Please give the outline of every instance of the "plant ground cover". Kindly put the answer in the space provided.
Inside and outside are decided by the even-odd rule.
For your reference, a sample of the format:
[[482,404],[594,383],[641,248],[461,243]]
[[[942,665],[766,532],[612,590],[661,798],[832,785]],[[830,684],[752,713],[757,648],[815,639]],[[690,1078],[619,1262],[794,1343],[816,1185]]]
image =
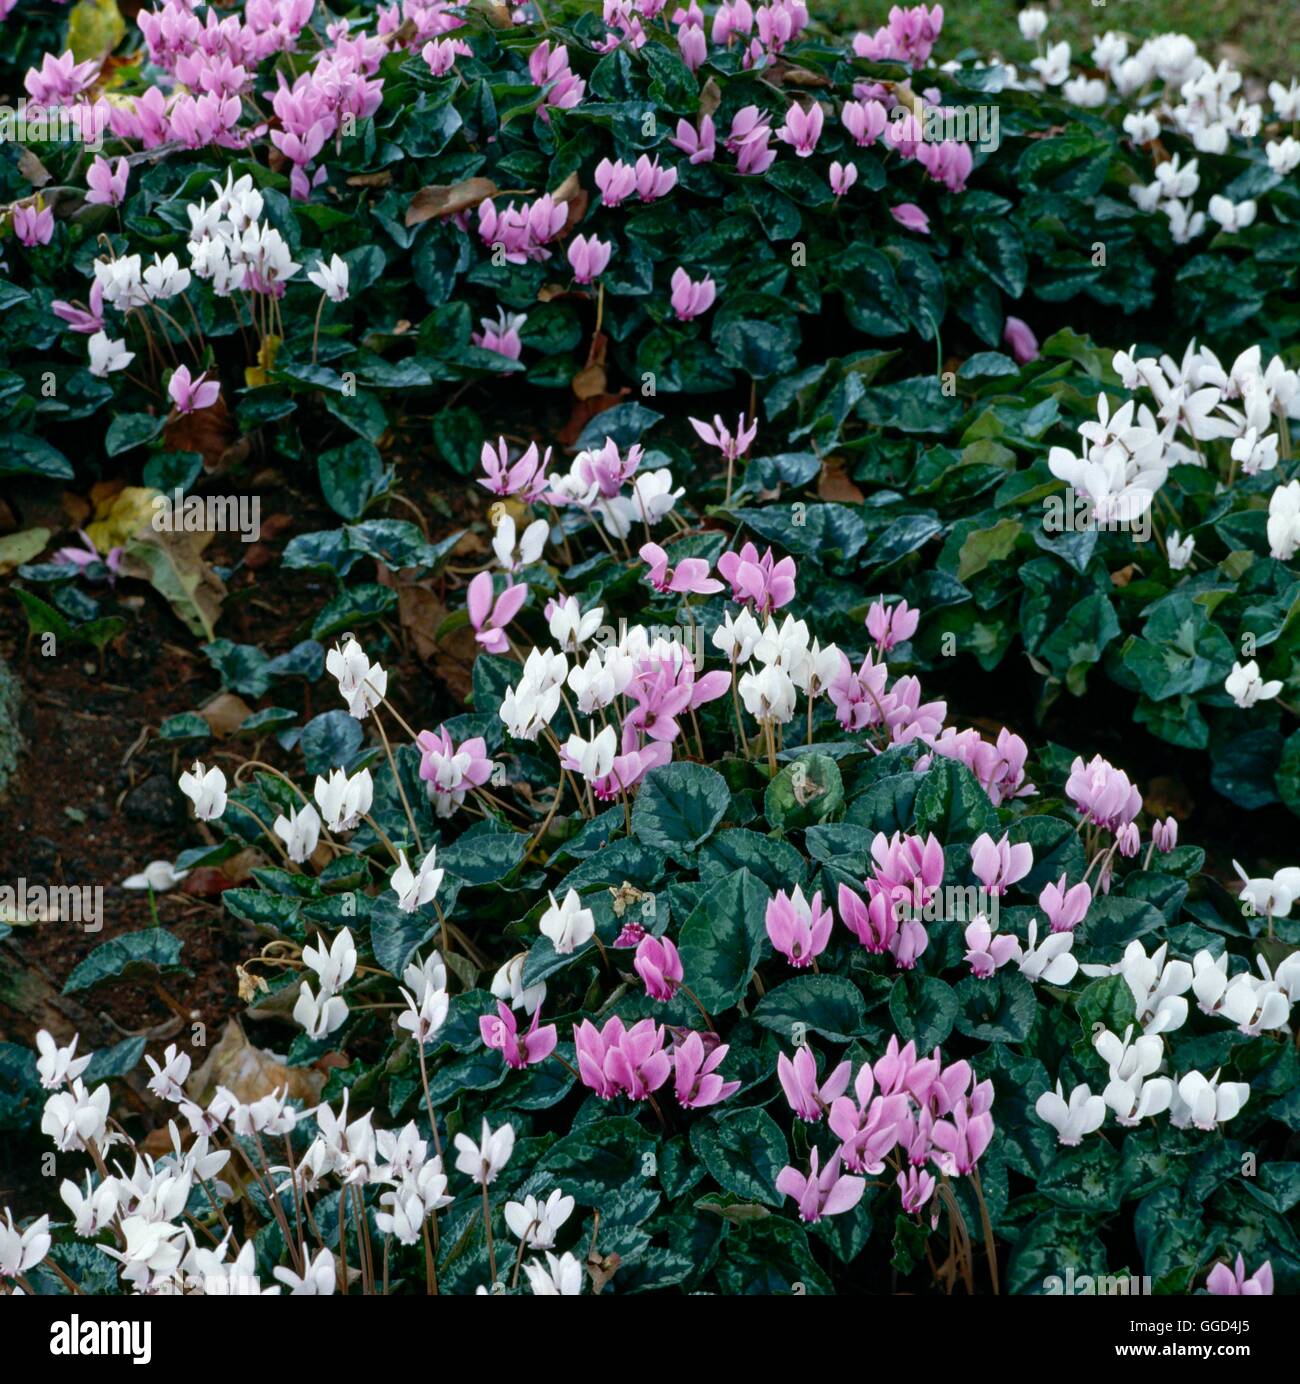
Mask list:
[[[1158,0],[1140,5],[1112,0],[1108,6],[1061,4],[1045,6],[1054,36],[1070,41],[1077,50],[1086,47],[1103,27],[1141,34],[1174,32],[1189,35],[1200,51],[1215,60],[1224,57],[1255,77],[1287,77],[1300,66],[1300,15],[1291,7],[1264,8],[1228,0]],[[1017,60],[1020,39],[1016,17],[1021,7],[1009,0],[976,0],[945,11],[944,35],[948,51],[957,52],[965,48]],[[856,2],[828,8],[824,17],[838,28],[871,28],[877,20],[867,7]]]
[[102,152],[32,133],[0,166],[5,215],[0,642],[23,687],[26,748],[0,809],[0,1186],[0,1290],[24,1293],[1052,1293],[1067,1274],[1135,1279],[1161,1294],[1298,1291],[1300,904],[1300,702],[1300,356],[1300,91],[1277,43],[1245,80],[1217,49],[1254,31],[1105,36],[1030,10],[1001,34],[924,9],[832,19],[797,5],[453,7],[427,0],[339,17],[289,0],[129,14],[82,4],[12,9],[3,83],[35,101],[108,111]]

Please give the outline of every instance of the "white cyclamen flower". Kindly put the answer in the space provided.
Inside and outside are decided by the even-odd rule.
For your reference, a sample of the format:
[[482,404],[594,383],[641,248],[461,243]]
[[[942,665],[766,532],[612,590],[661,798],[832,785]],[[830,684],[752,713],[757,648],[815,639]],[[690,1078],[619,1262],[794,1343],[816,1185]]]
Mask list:
[[122,881],[122,887],[135,890],[150,889],[157,893],[168,891],[187,877],[189,871],[185,870],[176,871],[171,862],[164,860],[156,860],[149,863],[141,872],[131,875]]
[[566,1252],[558,1258],[547,1250],[545,1267],[534,1259],[523,1263],[533,1295],[581,1295],[583,1280],[583,1270],[580,1261],[570,1253]]
[[49,1217],[44,1215],[30,1225],[26,1231],[19,1231],[15,1226],[11,1210],[5,1208],[5,1222],[0,1222],[0,1278],[12,1278],[25,1274],[45,1258],[51,1247],[52,1239],[48,1233]]
[[417,871],[413,872],[406,859],[404,850],[399,850],[399,863],[390,880],[391,886],[397,894],[401,911],[410,913],[432,901],[443,879],[444,871],[436,866],[436,847],[431,847]]
[[553,892],[550,896],[550,906],[543,915],[539,923],[540,932],[550,939],[557,954],[568,955],[591,939],[596,931],[592,910],[583,908],[577,890],[569,889],[562,904],[557,905]]
[[1224,684],[1225,690],[1239,708],[1248,709],[1260,701],[1277,697],[1283,685],[1280,680],[1265,680],[1261,678],[1258,664],[1254,659],[1243,665],[1234,661],[1233,667]]
[[196,819],[208,821],[219,819],[223,814],[227,806],[226,777],[218,765],[206,770],[200,761],[195,761],[191,771],[181,773],[179,780],[180,790],[194,802]]
[[338,254],[333,254],[328,264],[323,260],[318,261],[315,269],[308,272],[306,278],[332,301],[338,303],[345,301],[349,294],[349,266]]
[[284,844],[287,855],[292,862],[300,864],[306,862],[315,851],[318,844],[321,823],[319,815],[313,805],[307,804],[297,810],[291,809],[289,816],[279,815],[273,824],[273,832]]
[[1044,1092],[1038,1099],[1035,1106],[1037,1116],[1056,1130],[1059,1144],[1067,1147],[1080,1145],[1083,1137],[1099,1129],[1104,1121],[1106,1105],[1102,1097],[1093,1095],[1085,1083],[1074,1088],[1067,1102],[1063,1094],[1062,1085],[1058,1079],[1055,1092]]
[[480,1142],[476,1144],[470,1137],[462,1132],[455,1136],[455,1146],[458,1150],[455,1168],[482,1185],[490,1185],[509,1160],[514,1147],[515,1131],[508,1122],[494,1132],[484,1118]]
[[529,1195],[521,1202],[512,1201],[507,1203],[504,1212],[506,1223],[513,1235],[531,1249],[548,1250],[554,1247],[556,1234],[570,1216],[575,1206],[574,1197],[564,1195],[558,1187],[552,1191],[544,1203]]
[[314,795],[327,829],[332,832],[354,830],[362,816],[369,812],[373,801],[373,783],[370,771],[364,768],[350,778],[342,769],[333,769],[328,780],[318,775],[315,782]]
[[76,1050],[80,1035],[75,1035],[67,1048],[60,1048],[50,1033],[43,1029],[36,1033],[36,1042],[38,1055],[36,1064],[42,1087],[48,1090],[55,1090],[79,1077],[92,1060],[93,1054],[76,1057]]

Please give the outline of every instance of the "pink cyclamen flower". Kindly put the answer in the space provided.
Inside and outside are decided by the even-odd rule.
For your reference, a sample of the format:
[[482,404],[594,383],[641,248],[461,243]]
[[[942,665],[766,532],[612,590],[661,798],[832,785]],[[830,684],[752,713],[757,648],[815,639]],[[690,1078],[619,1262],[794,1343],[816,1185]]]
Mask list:
[[919,1214],[933,1194],[936,1186],[936,1180],[932,1174],[916,1167],[910,1167],[907,1171],[898,1173],[895,1180],[900,1192],[902,1209],[909,1214]]
[[796,564],[792,558],[774,559],[770,548],[760,557],[754,544],[746,542],[738,553],[732,551],[724,552],[718,560],[717,568],[722,577],[732,585],[732,600],[738,603],[752,603],[758,616],[770,614],[792,601],[796,593]]
[[791,896],[780,890],[767,904],[765,915],[766,930],[775,949],[783,954],[792,966],[802,969],[811,965],[815,957],[825,950],[830,937],[833,918],[829,907],[823,908],[821,891],[815,892],[810,904],[805,898],[800,887],[796,886]]
[[990,894],[1001,896],[1009,886],[1026,876],[1033,867],[1033,849],[1028,843],[1011,845],[1007,834],[995,843],[987,833],[982,833],[971,845],[971,869]]
[[680,956],[674,944],[669,939],[646,935],[638,946],[634,962],[634,968],[645,984],[647,993],[650,998],[661,1001],[671,1000],[685,977]]
[[777,138],[791,145],[797,155],[802,158],[809,157],[814,151],[823,129],[824,115],[821,103],[813,100],[806,109],[796,102],[788,108],[785,121],[777,132]]
[[639,157],[635,166],[635,184],[640,201],[651,202],[664,196],[677,184],[678,176],[676,168],[662,168],[657,157],[652,160],[644,154]]
[[676,36],[682,61],[691,73],[697,72],[707,57],[707,38],[701,25],[691,23],[680,25]]
[[575,235],[570,243],[566,255],[574,273],[575,281],[580,284],[591,284],[608,266],[612,251],[612,242],[602,242],[593,235],[589,237]]
[[813,1147],[810,1157],[809,1174],[805,1176],[792,1166],[783,1167],[776,1180],[777,1189],[797,1202],[800,1218],[806,1223],[813,1223],[825,1216],[840,1214],[853,1209],[863,1197],[866,1184],[863,1178],[841,1173],[841,1154],[837,1149],[824,1170],[819,1168],[819,1151]]
[[648,543],[639,548],[639,555],[649,566],[648,578],[654,589],[662,593],[698,594],[707,595],[721,591],[724,584],[709,576],[708,560],[700,558],[684,558],[673,568],[669,569],[667,552],[658,544]]
[[1004,324],[1003,339],[1009,346],[1016,361],[1022,366],[1038,358],[1038,342],[1033,332],[1023,320],[1013,316],[1008,316]]
[[931,1090],[940,1072],[941,1064],[937,1056],[926,1058],[918,1057],[914,1041],[909,1041],[900,1047],[897,1035],[891,1035],[886,1051],[873,1065],[873,1074],[882,1094],[889,1095],[905,1092],[919,1104],[926,1104]]
[[22,245],[30,248],[49,244],[53,236],[54,220],[52,208],[30,204],[15,206],[12,212],[12,224],[16,237]]
[[672,1050],[677,1101],[685,1108],[702,1108],[726,1100],[740,1088],[740,1081],[726,1082],[715,1072],[730,1049],[728,1044],[715,1045],[707,1054],[702,1036],[696,1032],[691,1032]]
[[90,59],[77,63],[71,50],[57,57],[50,53],[45,54],[40,69],[30,68],[24,78],[24,85],[32,102],[39,106],[71,104],[74,97],[93,84],[100,71],[101,63],[99,59]]
[[612,944],[614,948],[621,949],[636,948],[647,934],[644,926],[634,920],[627,920],[623,925],[617,937]]
[[1019,940],[1010,934],[996,934],[995,927],[982,913],[968,925],[964,934],[967,949],[964,958],[976,978],[985,979],[990,977],[1002,966],[1020,953]]
[[525,503],[531,504],[540,498],[547,489],[548,481],[546,470],[552,453],[549,446],[543,455],[533,442],[513,464],[509,462],[508,448],[504,438],[499,438],[496,448],[489,441],[483,444],[480,456],[485,478],[479,478],[477,483],[493,494],[500,496],[518,495]]
[[829,175],[829,183],[832,190],[837,199],[845,195],[858,180],[858,171],[855,165],[851,164],[844,165],[836,161],[831,164]]
[[843,1141],[841,1151],[846,1165],[851,1171],[878,1174],[884,1168],[884,1159],[896,1142],[896,1133],[909,1111],[908,1097],[904,1094],[874,1095],[874,1080],[871,1064],[863,1063],[854,1082],[854,1098],[839,1096],[832,1102],[828,1119],[830,1130]]
[[607,436],[604,444],[599,450],[589,449],[579,453],[574,462],[574,470],[583,484],[595,487],[604,498],[611,499],[619,495],[625,483],[633,477],[639,468],[645,450],[639,444],[632,444],[624,457],[615,441]]
[[1125,773],[1098,755],[1086,764],[1080,756],[1074,760],[1064,790],[1086,821],[1114,832],[1135,818],[1142,805],[1141,794]]
[[622,1093],[636,1100],[646,1099],[667,1080],[672,1070],[672,1060],[663,1048],[664,1036],[662,1028],[650,1019],[644,1019],[627,1029],[617,1016],[612,1016],[599,1031],[588,1019],[574,1027],[574,1040],[581,1080],[603,1100]]
[[897,645],[910,639],[915,633],[919,625],[919,611],[909,608],[905,599],[892,607],[886,607],[882,597],[871,605],[865,621],[865,626],[881,653],[888,653]]
[[487,756],[485,739],[481,737],[468,738],[457,748],[445,726],[435,733],[424,729],[415,739],[421,754],[419,776],[428,785],[427,790],[438,817],[448,817],[463,803],[468,792],[487,783],[492,774],[492,760]]
[[936,143],[923,140],[915,148],[915,156],[933,180],[942,183],[950,192],[962,192],[973,166],[973,156],[968,145],[947,141]]
[[62,300],[54,300],[51,304],[51,311],[70,326],[73,331],[83,334],[92,335],[104,330],[103,305],[104,284],[99,278],[92,283],[89,295],[89,311]]
[[1152,840],[1157,849],[1163,853],[1171,851],[1176,847],[1178,834],[1178,824],[1175,818],[1170,816],[1162,821],[1156,821],[1152,827]]
[[1207,1276],[1206,1289],[1211,1296],[1260,1296],[1273,1294],[1273,1275],[1270,1261],[1266,1260],[1250,1277],[1246,1277],[1243,1256],[1238,1252],[1234,1269],[1229,1269],[1225,1263],[1216,1264]]
[[80,548],[72,546],[57,549],[53,556],[55,562],[73,565],[82,571],[97,562],[103,562],[108,569],[110,583],[121,572],[124,558],[124,548],[114,546],[106,556],[101,554],[85,531],[78,529],[78,534],[84,546]]
[[[586,87],[585,81],[570,70],[567,48],[557,42],[553,49],[548,39],[539,44],[531,53],[529,59],[530,74],[535,85],[549,87],[543,105],[560,109],[572,109],[581,103]],[[550,121],[545,107],[540,113],[544,121]]]
[[[961,731],[948,727],[938,734],[928,729],[924,737],[936,753],[964,762],[980,783],[995,806],[1013,797],[1027,796],[1037,792],[1033,785],[1027,782],[1024,770],[1029,748],[1020,737],[1004,728],[1000,731],[995,745],[991,745],[972,729]],[[918,761],[918,772],[926,767],[924,761]]]
[[877,100],[863,102],[854,101],[845,103],[841,112],[841,121],[858,146],[867,147],[874,143],[884,131],[889,118],[883,103]]
[[129,166],[125,158],[119,158],[114,166],[102,157],[96,156],[87,172],[86,178],[88,189],[86,201],[91,204],[118,207],[125,200],[129,174]]
[[601,193],[603,205],[612,209],[617,207],[637,189],[637,180],[636,169],[620,160],[613,162],[604,157],[597,166],[595,172],[595,181]]
[[554,1051],[557,1041],[557,1028],[552,1024],[539,1028],[541,1005],[535,1010],[530,1028],[521,1038],[518,1033],[517,1019],[511,1006],[499,1001],[497,1007],[497,1016],[485,1015],[480,1017],[480,1034],[486,1047],[501,1051],[508,1067],[520,1069],[544,1060]]
[[943,881],[945,866],[944,849],[932,832],[924,839],[917,835],[895,832],[890,838],[879,832],[873,838],[871,848],[874,877],[880,885],[890,890],[895,900],[907,903],[914,909],[923,909]]
[[986,1081],[977,1086],[971,1096],[963,1099],[956,1105],[948,1119],[935,1122],[930,1135],[933,1146],[941,1151],[937,1161],[941,1171],[948,1175],[970,1175],[990,1143],[994,1132],[994,1122],[990,1112],[993,1095],[992,1081]]
[[206,380],[206,371],[193,380],[187,366],[181,365],[173,373],[168,384],[168,392],[180,414],[187,414],[209,408],[215,404],[220,394],[219,382]]
[[747,453],[756,436],[757,428],[756,420],[747,427],[744,413],[739,415],[737,431],[734,437],[724,425],[720,416],[715,415],[712,426],[691,416],[688,420],[696,433],[705,443],[720,450],[727,461],[735,462]]
[[1127,822],[1116,831],[1116,838],[1119,854],[1125,858],[1133,858],[1139,853],[1141,843],[1139,831],[1135,822]]
[[1066,875],[1062,874],[1057,882],[1046,885],[1039,897],[1039,906],[1047,917],[1053,932],[1071,932],[1085,917],[1092,899],[1092,889],[1085,881],[1066,889]]
[[467,594],[468,612],[477,642],[487,652],[499,655],[508,651],[509,643],[504,630],[523,605],[528,589],[526,585],[509,583],[499,596],[494,597],[492,573],[484,571],[478,574],[470,583]]
[[754,11],[748,0],[733,0],[733,3],[724,3],[719,6],[714,18],[711,34],[712,43],[722,46],[730,46],[731,39],[735,34],[747,35],[751,34],[754,26]]
[[670,138],[669,142],[680,151],[688,156],[688,161],[692,164],[700,164],[713,162],[716,155],[716,131],[714,122],[711,116],[706,115],[701,118],[698,131],[685,119],[679,120],[675,136]]
[[905,229],[926,235],[930,233],[929,220],[925,213],[914,203],[901,203],[890,208],[891,215]]
[[767,115],[755,105],[749,105],[737,111],[733,118],[729,133],[724,142],[728,151],[736,155],[745,144],[761,143],[770,136],[770,127]]
[[507,359],[518,361],[522,354],[522,341],[520,331],[526,321],[526,314],[509,314],[499,308],[497,321],[487,318],[480,319],[481,332],[471,332],[471,341],[473,345],[500,355]]
[[867,903],[846,884],[840,883],[838,890],[838,911],[842,922],[872,954],[880,954],[887,950],[897,933],[899,922],[891,905],[888,891],[879,888],[871,889]]
[[793,1062],[782,1053],[778,1056],[777,1075],[790,1107],[797,1116],[806,1122],[818,1122],[847,1088],[853,1065],[847,1060],[837,1065],[819,1086],[817,1079],[816,1061],[810,1047],[803,1045],[796,1049]]
[[737,157],[737,171],[748,176],[762,174],[775,161],[776,151],[768,147],[772,132],[767,115],[756,106],[743,107],[734,117],[724,146]]
[[707,311],[716,299],[716,286],[713,279],[707,276],[698,281],[692,281],[683,267],[678,267],[673,273],[671,281],[671,306],[679,321],[690,321]]

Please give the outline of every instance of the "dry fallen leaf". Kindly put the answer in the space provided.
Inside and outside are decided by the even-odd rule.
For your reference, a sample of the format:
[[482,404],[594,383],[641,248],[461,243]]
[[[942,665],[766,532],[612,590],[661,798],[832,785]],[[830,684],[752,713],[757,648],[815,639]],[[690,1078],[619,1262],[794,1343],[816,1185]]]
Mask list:
[[285,1090],[288,1097],[310,1105],[317,1104],[325,1082],[324,1074],[307,1067],[288,1067],[283,1057],[255,1046],[248,1039],[237,1020],[231,1019],[205,1062],[192,1073],[186,1085],[186,1093],[197,1103],[206,1106],[215,1094],[217,1085],[226,1087],[241,1103],[251,1103],[278,1090]]
[[782,62],[775,65],[769,72],[769,78],[774,84],[810,88],[829,88],[834,85],[829,78],[823,74],[804,68],[786,64]]
[[576,373],[572,381],[572,388],[575,395],[580,401],[603,395],[607,385],[607,374],[603,364],[592,364]]
[[240,697],[228,691],[219,694],[200,709],[199,714],[207,723],[213,734],[219,738],[224,738],[234,732],[252,712],[252,708]]
[[[195,452],[202,455],[205,470],[211,472],[215,470],[227,449],[235,439],[236,431],[233,420],[221,396],[213,406],[184,414],[174,414],[168,419],[164,429],[164,439],[167,449],[184,452]],[[267,363],[263,361],[260,368],[263,374]]]
[[33,186],[40,188],[46,186],[50,181],[52,176],[37,156],[28,149],[23,148],[18,160],[18,170]]
[[848,475],[842,458],[834,457],[825,459],[818,481],[818,496],[825,501],[856,505],[864,502],[866,496]]
[[0,538],[0,577],[22,565],[30,562],[42,552],[49,541],[52,532],[47,528],[39,527],[28,529]]
[[403,223],[408,227],[436,218],[448,216],[474,207],[497,193],[496,183],[487,178],[476,177],[451,185],[429,185],[418,190],[407,207]]
[[211,533],[162,531],[145,528],[127,543],[124,558],[124,574],[149,581],[168,601],[177,615],[195,635],[204,635],[210,642],[215,636],[215,627],[226,592],[224,584],[202,554],[212,537]]
[[568,175],[551,195],[554,202],[558,204],[568,203],[573,200],[583,191],[578,174],[575,172]]
[[417,657],[426,662],[434,657],[438,647],[435,633],[448,613],[446,605],[427,587],[416,585],[406,585],[399,590],[398,614],[401,626],[411,638]]

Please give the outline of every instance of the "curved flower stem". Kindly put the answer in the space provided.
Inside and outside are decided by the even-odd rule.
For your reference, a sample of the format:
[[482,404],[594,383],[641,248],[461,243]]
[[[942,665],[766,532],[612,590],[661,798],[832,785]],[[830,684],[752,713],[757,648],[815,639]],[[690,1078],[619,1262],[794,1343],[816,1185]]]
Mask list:
[[732,698],[739,741],[745,757],[747,761],[751,758],[748,740],[744,730],[738,690],[737,665],[733,658],[731,684]]
[[338,1204],[341,1289],[342,1295],[347,1295],[349,1286],[346,1241],[347,1237],[345,1200],[347,1196],[347,1186],[340,1187]]
[[679,987],[698,1009],[710,1032],[716,1033],[716,1029],[710,1016],[693,989],[683,982],[679,982]]
[[380,839],[382,843],[388,850],[395,864],[400,864],[400,856],[398,851],[371,815],[362,813],[362,820],[368,824]]
[[258,815],[245,805],[237,802],[231,802],[229,806],[246,812],[257,824],[291,872],[301,873],[297,865],[291,860],[279,839],[275,836]]
[[575,1079],[581,1082],[582,1078],[578,1069],[574,1067],[571,1063],[557,1052],[553,1051],[551,1055],[559,1062],[573,1075]]
[[429,1238],[429,1225],[426,1221],[422,1226],[422,1235],[425,1255],[426,1277],[426,1295],[439,1295],[436,1265]]
[[999,1295],[999,1279],[996,1249],[990,1218],[983,1192],[977,1166],[973,1167],[971,1173],[972,1183],[979,1207],[986,1252],[988,1260],[993,1294]]
[[486,1180],[481,1184],[484,1223],[489,1263],[490,1280],[494,1286],[497,1280],[494,1243],[492,1231],[490,1205]]
[[535,1219],[526,1229],[524,1233],[520,1238],[520,1243],[515,1262],[510,1284],[512,1290],[517,1287],[521,1268],[528,1241],[528,1237],[535,1229],[539,1228],[539,1222]]
[[[256,759],[250,759],[241,764],[234,774],[234,782],[238,787],[243,781],[242,777],[244,769],[249,768],[268,773],[282,782],[295,792],[305,805],[313,806],[312,800],[305,791],[279,770],[264,762]],[[325,841],[336,853],[345,853],[349,848],[334,839],[322,825],[322,835]]]
[[525,863],[529,860],[540,844],[554,819],[560,802],[563,796],[563,783],[557,784],[552,804],[546,818],[530,842],[524,857]]
[[318,359],[318,339],[323,310],[327,297],[323,292],[315,315],[312,342],[312,364],[316,366]]
[[433,1141],[435,1146],[435,1152],[441,1158],[442,1150],[435,1112],[432,1104],[423,1042],[418,1035],[416,1039],[424,1097],[429,1116]]
[[380,718],[376,714],[375,723],[380,735],[397,790],[413,834],[417,849],[422,857],[424,856],[422,841],[410,804],[405,791],[389,740],[383,728]]

